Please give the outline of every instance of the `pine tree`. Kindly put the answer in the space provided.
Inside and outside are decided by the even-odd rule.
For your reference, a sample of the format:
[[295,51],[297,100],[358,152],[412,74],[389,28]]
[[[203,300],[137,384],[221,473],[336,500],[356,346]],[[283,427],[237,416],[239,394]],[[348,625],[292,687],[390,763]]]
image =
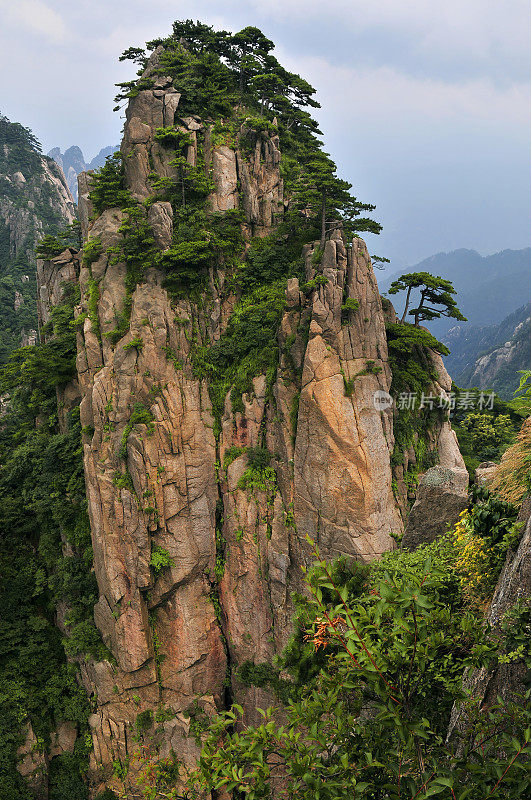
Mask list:
[[[405,323],[407,313],[414,317],[414,323],[417,327],[421,321],[430,321],[444,316],[466,322],[466,318],[459,309],[453,295],[457,293],[450,281],[439,276],[434,276],[427,272],[405,273],[398,279],[393,281],[388,291],[389,294],[396,294],[402,291],[407,291],[404,311],[400,323]],[[419,305],[409,311],[411,296],[413,289],[420,289],[420,300]]]

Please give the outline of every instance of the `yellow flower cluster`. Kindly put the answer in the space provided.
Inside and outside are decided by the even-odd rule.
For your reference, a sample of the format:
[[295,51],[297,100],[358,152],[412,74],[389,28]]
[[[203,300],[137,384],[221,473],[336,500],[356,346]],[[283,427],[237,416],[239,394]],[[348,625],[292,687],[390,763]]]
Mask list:
[[487,555],[484,542],[482,538],[474,534],[471,522],[470,513],[466,510],[460,514],[460,518],[453,531],[451,536],[455,560],[455,568],[458,574],[460,583],[464,593],[472,602],[481,602],[485,600],[485,587],[489,572]]

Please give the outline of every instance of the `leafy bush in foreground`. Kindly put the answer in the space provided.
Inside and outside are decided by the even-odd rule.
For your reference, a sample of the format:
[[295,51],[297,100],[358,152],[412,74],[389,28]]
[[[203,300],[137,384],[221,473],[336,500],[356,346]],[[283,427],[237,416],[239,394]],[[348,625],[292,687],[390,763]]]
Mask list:
[[[191,784],[191,797],[198,797],[202,790],[233,791],[247,800],[264,800],[276,795],[299,800],[406,800],[436,796],[450,800],[525,798],[528,787],[526,761],[531,753],[531,710],[528,697],[520,707],[498,704],[481,713],[462,690],[461,680],[464,668],[492,665],[506,657],[531,665],[530,645],[519,635],[519,649],[504,657],[500,646],[463,602],[458,614],[444,595],[449,583],[443,556],[437,563],[413,557],[404,574],[378,567],[368,592],[357,597],[344,582],[337,583],[327,562],[318,561],[310,580],[305,640],[320,658],[319,671],[283,706],[283,725],[278,722],[273,710],[261,711],[263,723],[249,728],[240,721],[243,710],[238,705],[218,717],[209,729],[198,769]],[[448,711],[454,701],[466,701],[469,721],[465,734],[448,744],[445,740],[447,714],[441,719],[441,707]]]

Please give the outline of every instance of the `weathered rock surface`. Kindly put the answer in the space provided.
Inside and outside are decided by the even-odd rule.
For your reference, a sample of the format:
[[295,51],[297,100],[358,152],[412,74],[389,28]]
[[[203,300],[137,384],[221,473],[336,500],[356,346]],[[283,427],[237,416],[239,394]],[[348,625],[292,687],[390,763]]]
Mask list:
[[493,478],[497,470],[498,465],[494,462],[489,461],[480,463],[475,471],[474,477],[474,481],[477,485],[484,486],[488,486],[489,483]]
[[[275,378],[258,375],[236,411],[228,393],[218,436],[206,379],[197,378],[192,359],[194,346],[215,342],[224,331],[237,299],[226,287],[224,270],[212,271],[201,304],[187,297],[172,301],[162,285],[164,274],[150,268],[126,300],[126,267],[115,256],[125,212],[110,208],[94,220],[90,201],[90,175],[79,176],[79,210],[84,239],[101,241],[101,256],[88,267],[69,252],[40,266],[42,320],[65,280],[79,280],[81,295],[77,364],[84,442],[84,466],[99,598],[94,619],[116,662],[82,662],[82,680],[97,706],[89,721],[94,744],[91,766],[92,788],[112,786],[112,762],[127,762],[138,748],[135,721],[151,716],[150,740],[162,756],[174,750],[188,769],[199,755],[187,715],[201,708],[208,716],[233,697],[244,706],[247,721],[257,719],[256,708],[271,702],[265,691],[241,685],[236,669],[246,661],[270,661],[290,634],[291,591],[303,589],[303,570],[314,558],[305,536],[313,537],[325,559],[343,555],[368,562],[394,546],[392,536],[404,526],[392,486],[393,410],[375,405],[374,393],[389,393],[391,382],[382,305],[368,253],[362,240],[346,241],[340,228],[331,233],[321,254],[319,242],[305,246],[306,281],[321,280],[303,294],[296,279],[289,280],[278,338],[280,360]],[[267,235],[283,215],[284,204],[278,137],[258,133],[253,151],[213,143],[212,129],[196,117],[179,118],[180,95],[165,76],[158,76],[129,103],[122,146],[126,186],[140,203],[153,194],[153,170],[167,179],[175,176],[171,152],[156,138],[156,128],[175,125],[190,136],[186,156],[191,165],[203,164],[215,188],[208,201],[213,211],[243,210],[243,238]],[[171,204],[158,200],[145,212],[159,251],[172,245],[173,215]],[[266,447],[273,458],[262,486],[248,483],[248,447]],[[450,469],[460,461],[448,425],[433,431],[433,446]],[[344,312],[345,299],[358,300],[358,309]],[[158,50],[144,76],[153,74]],[[125,313],[129,325],[119,329]]]
[[421,544],[429,543],[446,533],[449,527],[454,525],[458,521],[459,515],[468,505],[468,488],[469,478],[466,469],[450,469],[439,465],[428,470],[421,478],[417,492],[417,498],[412,508],[407,521],[406,528],[402,542],[402,546],[407,549],[414,549]]
[[[437,419],[423,432],[421,444],[426,453],[430,454],[431,462],[451,471],[464,472],[466,468],[459,447],[456,435],[451,426],[445,407],[449,407],[452,381],[439,354],[432,350],[425,350],[416,354],[421,366],[436,377],[425,391],[427,408],[437,412]],[[419,444],[419,431],[413,431],[410,445],[402,450],[400,464],[394,458],[393,475],[396,488],[395,493],[404,521],[409,517],[411,504],[417,497],[417,488],[415,482],[408,481],[408,470],[413,470],[414,479],[422,480],[422,474],[419,470],[416,448]],[[391,303],[386,299],[386,323],[392,324],[396,322],[396,314]],[[399,415],[404,412],[399,408],[395,408],[395,414]],[[420,403],[421,398],[416,397],[416,403]]]
[[43,747],[39,742],[33,730],[31,723],[29,722],[25,724],[24,732],[25,736],[24,743],[18,748],[18,760],[17,768],[25,781],[32,800],[48,800],[48,760],[47,755]]

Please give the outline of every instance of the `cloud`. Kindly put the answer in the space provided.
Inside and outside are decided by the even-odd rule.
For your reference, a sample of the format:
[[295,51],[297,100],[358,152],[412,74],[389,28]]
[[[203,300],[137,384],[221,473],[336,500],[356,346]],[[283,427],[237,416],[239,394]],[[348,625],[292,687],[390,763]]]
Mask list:
[[[366,0],[327,0],[325,7],[320,0],[268,0],[266,12],[262,0],[250,0],[251,5],[263,20],[270,18],[280,23],[297,25],[303,28],[308,38],[308,46],[320,49],[320,40],[336,42],[335,58],[344,62],[364,60],[372,55],[382,63],[407,63],[414,70],[425,70],[430,65],[441,70],[466,70],[489,69],[500,78],[506,80],[510,72],[518,73],[531,66],[531,56],[529,48],[529,31],[531,27],[531,3],[527,0],[446,0],[442,3],[431,0],[381,0],[367,4]],[[345,46],[345,38],[350,38],[350,47]],[[503,76],[499,65],[505,66]]]
[[0,7],[13,26],[20,26],[55,43],[61,41],[65,38],[67,31],[66,25],[60,14],[48,6],[41,0],[18,0],[14,3],[10,0],[0,0]]
[[333,110],[348,119],[372,126],[386,124],[395,128],[421,121],[427,124],[455,124],[474,123],[484,129],[504,127],[508,139],[518,129],[526,128],[527,137],[531,126],[531,82],[501,86],[487,77],[452,82],[432,77],[418,77],[391,66],[376,68],[365,67],[355,68],[330,64],[326,59],[315,57],[290,58],[289,54],[282,54],[282,60],[305,75],[318,88],[318,98],[328,111]]

